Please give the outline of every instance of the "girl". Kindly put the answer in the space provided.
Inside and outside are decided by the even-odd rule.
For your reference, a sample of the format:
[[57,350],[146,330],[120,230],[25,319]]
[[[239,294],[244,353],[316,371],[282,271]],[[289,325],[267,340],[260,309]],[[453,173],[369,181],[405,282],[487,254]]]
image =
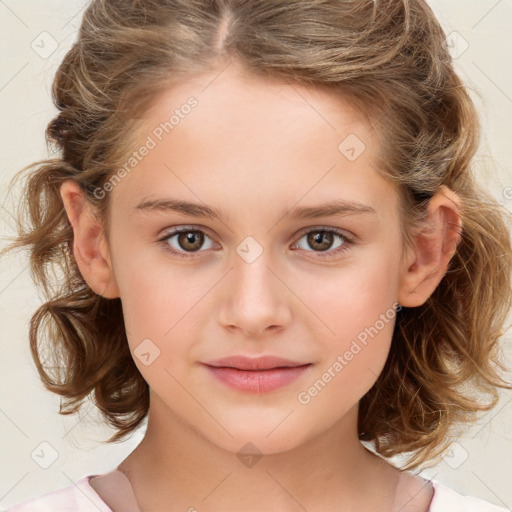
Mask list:
[[[409,471],[439,457],[451,441],[451,429],[496,404],[498,387],[512,389],[500,375],[499,339],[510,305],[511,241],[498,204],[475,183],[470,163],[478,145],[478,117],[445,49],[445,34],[424,0],[130,0],[93,0],[84,15],[79,36],[57,72],[52,93],[59,113],[46,132],[61,151],[60,157],[38,163],[29,176],[22,206],[29,215],[12,247],[30,247],[33,274],[49,298],[34,314],[29,330],[32,353],[45,387],[63,397],[63,413],[75,412],[89,396],[117,432],[110,441],[122,440],[148,419],[144,440],[118,467],[103,475],[88,475],[71,486],[16,505],[10,510],[195,511],[407,511],[411,512],[504,511],[502,507],[459,494],[436,481],[423,479]],[[385,459],[398,454],[409,455],[405,468],[397,468]],[[51,281],[49,263],[62,270],[59,282]],[[491,395],[486,403],[473,394],[483,391]]]

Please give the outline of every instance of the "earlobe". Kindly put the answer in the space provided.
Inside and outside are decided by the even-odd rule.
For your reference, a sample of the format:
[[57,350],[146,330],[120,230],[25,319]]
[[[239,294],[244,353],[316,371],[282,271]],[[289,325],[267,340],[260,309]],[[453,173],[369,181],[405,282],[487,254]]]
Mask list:
[[450,261],[454,255],[461,240],[462,228],[462,220],[460,206],[460,200],[456,193],[445,186],[441,186],[439,190],[431,199],[429,203],[427,216],[424,226],[416,233],[414,247],[410,252],[403,271],[402,278],[399,288],[398,302],[406,307],[414,307],[422,305],[431,295],[446,274]]
[[119,291],[112,268],[110,253],[102,224],[94,215],[79,184],[71,180],[65,180],[60,187],[60,193],[68,218],[73,230],[73,254],[83,278],[94,292],[106,298],[119,298]]

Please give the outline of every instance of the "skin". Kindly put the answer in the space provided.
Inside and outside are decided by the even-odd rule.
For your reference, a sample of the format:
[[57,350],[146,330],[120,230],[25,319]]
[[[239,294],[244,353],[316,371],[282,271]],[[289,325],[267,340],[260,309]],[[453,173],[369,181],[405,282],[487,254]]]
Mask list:
[[[111,192],[111,229],[108,238],[76,184],[69,180],[61,186],[62,199],[74,230],[74,255],[85,279],[94,291],[108,298],[121,297],[129,344],[133,354],[143,339],[149,339],[160,355],[147,366],[134,356],[134,360],[151,389],[148,425],[144,440],[120,467],[130,480],[141,510],[161,510],[161,503],[173,504],[173,510],[238,511],[280,510],[285,512],[326,510],[427,511],[433,491],[422,479],[403,473],[366,449],[357,438],[358,401],[372,386],[383,367],[390,349],[394,317],[307,404],[300,403],[297,395],[311,387],[362,332],[398,303],[410,308],[423,304],[442,280],[460,237],[448,224],[460,225],[459,198],[445,186],[430,200],[428,227],[415,233],[415,246],[402,256],[398,193],[371,165],[378,149],[370,125],[342,98],[324,90],[251,77],[234,65],[220,73],[200,75],[164,91],[155,101],[138,133],[140,146],[149,134],[192,95],[199,103]],[[283,388],[265,394],[249,394],[230,389],[213,379],[199,363],[234,354],[253,356],[272,354],[312,365],[303,376]],[[143,212],[135,208],[140,201],[167,197],[211,205],[223,212],[225,219],[197,218],[171,211]],[[355,201],[371,206],[376,212],[303,220],[286,215],[294,206],[315,206],[332,199]],[[305,235],[320,227],[338,229],[354,243],[334,236],[324,253]],[[356,134],[367,149],[352,162],[337,147],[349,134]],[[188,243],[177,236],[159,242],[177,225],[205,232],[203,242]],[[237,253],[237,247],[250,235],[263,252],[250,264]],[[251,466],[241,461],[240,452],[264,455]],[[98,477],[90,482],[107,500],[108,485]],[[187,256],[180,258],[162,250],[166,243]],[[330,251],[333,256],[324,260],[320,255]]]

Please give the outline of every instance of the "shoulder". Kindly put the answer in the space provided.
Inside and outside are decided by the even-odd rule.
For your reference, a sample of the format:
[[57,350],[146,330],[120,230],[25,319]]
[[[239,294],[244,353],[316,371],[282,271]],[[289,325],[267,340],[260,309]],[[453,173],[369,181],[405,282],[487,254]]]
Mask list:
[[112,512],[111,508],[109,508],[91,486],[89,480],[95,475],[90,475],[80,479],[72,485],[64,488],[46,493],[40,496],[25,501],[8,508],[6,512],[30,512],[34,511],[43,512]]
[[480,498],[469,496],[464,496],[435,480],[431,480],[434,490],[434,495],[428,512],[510,512],[510,510],[490,503]]

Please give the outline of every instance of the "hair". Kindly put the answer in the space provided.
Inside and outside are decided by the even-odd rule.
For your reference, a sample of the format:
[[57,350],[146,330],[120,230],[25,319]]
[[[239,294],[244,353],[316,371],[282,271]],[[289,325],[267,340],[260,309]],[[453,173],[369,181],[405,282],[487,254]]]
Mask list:
[[423,305],[398,311],[389,355],[380,376],[359,403],[358,439],[373,442],[377,453],[385,457],[408,453],[408,470],[432,460],[447,448],[452,426],[473,422],[478,412],[490,410],[498,401],[497,387],[512,389],[498,371],[506,371],[499,342],[511,303],[511,242],[505,209],[477,183],[473,160],[480,141],[480,123],[476,109],[444,45],[445,33],[425,0],[128,0],[95,0],[86,8],[77,40],[65,56],[53,81],[52,98],[59,112],[46,128],[46,141],[57,149],[57,157],[33,163],[17,173],[13,182],[28,173],[17,213],[18,234],[10,248],[29,247],[32,277],[47,299],[31,317],[29,332],[31,353],[45,388],[62,396],[60,414],[75,414],[89,397],[116,432],[107,442],[118,442],[137,429],[149,411],[149,388],[132,359],[127,341],[120,299],[107,299],[93,292],[80,273],[73,256],[73,232],[60,197],[59,186],[68,178],[78,183],[108,232],[109,196],[95,194],[125,161],[139,122],[158,93],[191,76],[221,68],[232,61],[240,64],[252,75],[336,91],[370,121],[380,145],[375,169],[398,188],[404,247],[411,246],[413,229],[423,223],[430,199],[444,184],[461,198],[462,238],[441,282]]

